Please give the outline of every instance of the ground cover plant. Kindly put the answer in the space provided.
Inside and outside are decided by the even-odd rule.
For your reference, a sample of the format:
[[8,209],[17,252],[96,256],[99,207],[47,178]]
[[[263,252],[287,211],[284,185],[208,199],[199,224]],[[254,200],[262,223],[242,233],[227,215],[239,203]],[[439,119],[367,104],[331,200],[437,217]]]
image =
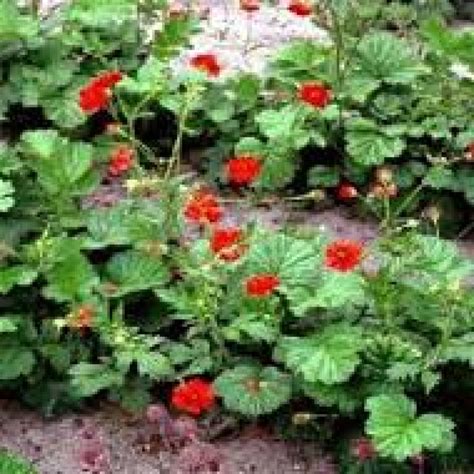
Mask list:
[[[274,416],[292,419],[293,425],[321,429],[330,440],[344,427],[352,436],[350,470],[421,469],[428,462],[446,463],[445,455],[471,438],[469,400],[473,361],[473,292],[466,283],[473,269],[452,243],[422,232],[416,222],[403,218],[425,205],[431,223],[438,227],[440,201],[455,197],[454,207],[466,215],[464,204],[472,198],[470,162],[473,158],[472,33],[452,33],[438,20],[424,21],[419,30],[374,15],[378,5],[359,9],[350,2],[325,2],[317,19],[325,22],[332,35],[332,44],[293,43],[274,57],[264,78],[242,73],[225,79],[217,50],[195,56],[178,72],[170,62],[199,24],[194,14],[169,9],[165,2],[99,1],[80,0],[43,20],[35,2],[22,10],[14,1],[2,0],[0,24],[1,66],[0,107],[6,138],[0,157],[0,388],[49,414],[78,407],[96,397],[107,397],[130,410],[144,410],[157,394],[176,411],[200,418],[222,409],[246,420]],[[277,189],[283,190],[281,200],[312,202],[326,189],[341,201],[359,200],[382,217],[381,237],[372,244],[330,238],[316,230],[268,229],[255,223],[228,224],[233,201],[262,201]],[[198,142],[203,145],[207,178],[190,179],[184,153]],[[317,6],[301,0],[288,5],[293,14],[306,17],[317,13]],[[152,36],[147,21],[155,17],[165,22]],[[243,8],[255,12],[261,2],[241,2]]]

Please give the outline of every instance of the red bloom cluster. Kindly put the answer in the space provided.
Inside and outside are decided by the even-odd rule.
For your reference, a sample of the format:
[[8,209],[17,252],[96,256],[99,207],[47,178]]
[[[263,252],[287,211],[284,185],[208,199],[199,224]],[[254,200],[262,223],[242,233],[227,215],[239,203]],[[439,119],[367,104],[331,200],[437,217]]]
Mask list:
[[245,285],[246,292],[248,296],[257,298],[269,296],[278,287],[280,283],[280,279],[276,275],[272,274],[258,274],[251,277],[246,280]]
[[240,155],[233,158],[228,161],[226,167],[226,173],[229,183],[238,186],[243,186],[251,184],[260,174],[262,166],[261,161],[255,156],[248,154]]
[[341,183],[338,187],[336,191],[337,198],[341,200],[351,200],[357,197],[358,196],[358,192],[357,190],[352,184],[348,183]]
[[208,223],[216,223],[221,219],[223,212],[215,195],[211,192],[204,189],[196,190],[185,205],[184,214],[187,219],[202,225]]
[[312,81],[308,81],[301,84],[298,90],[297,95],[299,100],[312,106],[321,109],[326,107],[330,102],[332,97],[332,93],[331,89],[326,87],[322,84],[317,82]]
[[349,240],[337,240],[329,245],[326,249],[325,256],[325,265],[330,268],[342,272],[346,272],[355,268],[360,262],[362,257],[363,249],[362,245],[360,243]]
[[119,71],[110,71],[102,74],[93,79],[83,88],[79,91],[79,105],[83,112],[90,114],[96,113],[98,111],[107,107],[110,99],[110,89],[123,79],[122,73]]
[[376,457],[376,451],[374,446],[371,440],[362,436],[361,438],[355,439],[352,443],[351,447],[351,451],[352,455],[356,457],[360,462],[364,462],[372,459]]
[[242,242],[243,235],[240,229],[233,227],[216,229],[215,229],[211,237],[210,246],[212,251],[221,259],[227,262],[232,262],[237,260],[242,256],[246,249],[246,247]]
[[210,53],[206,53],[204,54],[199,54],[193,57],[190,62],[191,66],[202,71],[206,72],[208,76],[212,76],[217,77],[220,73],[222,68],[221,67],[217,60],[217,58],[214,54]]
[[288,10],[298,16],[304,17],[312,14],[312,8],[311,3],[307,0],[291,0],[288,6]]
[[126,146],[118,146],[113,152],[110,158],[108,166],[108,171],[109,175],[114,177],[119,176],[123,174],[129,170],[133,166],[134,158],[134,151],[130,148]]
[[205,411],[209,410],[214,406],[215,400],[215,393],[212,385],[201,378],[195,377],[174,387],[171,397],[171,404],[177,409],[194,416],[198,416]]
[[245,11],[249,12],[253,12],[259,10],[260,8],[260,0],[240,0],[240,8]]

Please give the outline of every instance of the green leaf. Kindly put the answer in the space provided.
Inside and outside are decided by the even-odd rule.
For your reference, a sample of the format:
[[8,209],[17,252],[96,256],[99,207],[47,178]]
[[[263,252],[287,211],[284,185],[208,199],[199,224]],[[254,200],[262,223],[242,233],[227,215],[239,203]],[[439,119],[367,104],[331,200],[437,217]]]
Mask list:
[[56,130],[36,130],[34,131],[28,131],[22,134],[21,139],[21,150],[27,155],[34,158],[45,159],[52,158],[57,149],[64,145],[67,141],[63,138],[61,138]]
[[79,397],[88,397],[94,395],[103,390],[122,386],[124,381],[124,375],[115,369],[102,364],[91,364],[83,362],[75,365],[70,369],[69,373],[72,378],[71,381],[71,385],[74,393]]
[[293,310],[297,316],[304,316],[309,310],[321,308],[328,308],[326,309],[339,308],[351,304],[353,305],[364,301],[365,295],[364,288],[365,282],[361,275],[354,273],[341,273],[326,271],[321,274],[319,278],[310,284],[293,288],[287,294],[289,300]]
[[0,213],[5,212],[12,208],[15,202],[13,197],[14,189],[11,182],[0,179]]
[[431,187],[435,189],[442,189],[457,190],[457,183],[456,179],[452,170],[446,167],[440,166],[432,166],[428,171],[425,176],[423,180],[423,184],[427,186]]
[[190,17],[185,17],[173,18],[165,22],[162,28],[157,32],[153,46],[153,54],[160,59],[166,59],[170,58],[178,53],[181,47],[185,46],[188,42],[191,35],[196,25],[195,21]]
[[291,392],[291,380],[289,376],[281,372],[274,367],[268,367],[262,368],[258,366],[250,365],[240,365],[234,368],[224,371],[214,382],[214,386],[216,390],[223,399],[225,406],[230,410],[249,416],[257,416],[273,412],[290,400]]
[[115,30],[122,24],[127,21],[136,20],[136,3],[129,0],[75,0],[71,6],[67,11],[67,19],[72,22],[77,22],[83,27],[109,29],[110,32]]
[[279,153],[276,149],[273,154],[265,159],[263,168],[256,184],[256,187],[267,190],[271,190],[280,189],[289,184],[293,179],[296,169],[295,163],[295,158],[292,153],[287,152],[285,153]]
[[344,325],[333,325],[325,328],[321,333],[306,337],[283,337],[276,350],[277,357],[284,362],[286,366],[297,374],[302,376],[305,381],[310,383],[319,382],[326,384],[334,384],[346,381],[351,377],[359,363],[359,353],[364,346],[363,334],[358,328]]
[[251,153],[252,154],[263,155],[265,151],[265,144],[259,140],[253,137],[241,137],[235,146],[235,155]]
[[11,315],[2,315],[0,318],[0,333],[12,333],[17,331],[19,322],[19,317],[14,315],[10,316]]
[[137,360],[138,368],[140,375],[144,376],[148,376],[154,380],[161,380],[167,376],[171,375],[173,372],[169,359],[166,356],[155,351],[140,355],[142,356]]
[[47,118],[54,122],[56,126],[62,129],[72,129],[84,124],[88,117],[82,112],[78,104],[77,98],[63,93],[60,97],[56,97],[44,100],[42,104]]
[[62,302],[85,298],[91,294],[93,290],[99,284],[99,279],[92,266],[84,255],[81,254],[77,248],[71,247],[69,251],[65,251],[61,256],[61,260],[50,269],[46,274],[48,285],[44,290],[44,295],[49,298]]
[[[9,474],[38,474],[38,472],[27,460],[22,458],[18,455],[0,449],[0,473]],[[0,4],[0,9],[2,8]]]
[[311,281],[315,274],[318,263],[318,257],[315,250],[311,244],[305,240],[292,237],[282,233],[264,233],[255,235],[255,241],[251,247],[247,258],[246,271],[249,274],[264,273],[271,273],[276,274],[280,279],[282,292],[293,286],[300,286],[306,281]]
[[9,292],[13,287],[17,285],[22,286],[28,286],[35,280],[37,276],[37,272],[29,267],[25,265],[17,265],[4,268],[5,267],[0,267],[0,294],[5,294]]
[[39,24],[37,20],[30,15],[21,14],[17,4],[10,0],[0,0],[0,48],[5,47],[1,45],[6,41],[26,40],[35,36],[39,30]]
[[259,127],[261,134],[271,140],[285,143],[287,147],[291,147],[299,150],[308,144],[311,136],[309,132],[303,128],[304,122],[306,115],[304,108],[290,104],[285,106],[279,110],[265,110],[260,113],[254,118]]
[[93,170],[92,164],[94,156],[94,149],[91,144],[79,142],[68,142],[65,138],[59,137],[56,131],[50,130],[27,132],[22,135],[22,151],[29,158],[28,162],[36,172],[40,183],[48,193],[55,195],[60,194],[65,196],[86,194],[97,183],[97,172]]
[[409,44],[405,41],[392,34],[385,32],[375,32],[368,34],[362,38],[357,48],[357,60],[355,68],[355,75],[376,80],[390,84],[410,84],[420,75],[429,71],[428,67],[422,63],[421,58],[415,57]]
[[340,174],[339,170],[335,168],[322,165],[316,165],[311,168],[308,172],[308,185],[314,187],[334,187],[339,183],[340,179]]
[[0,380],[12,380],[24,375],[30,374],[35,364],[35,359],[34,354],[30,348],[20,345],[12,345],[10,342],[6,344],[0,344]]
[[161,259],[143,254],[137,251],[130,250],[125,252],[119,253],[113,256],[111,260],[107,263],[105,275],[107,282],[113,285],[113,290],[107,293],[109,297],[120,297],[132,293],[144,290],[151,289],[164,285],[168,281],[169,275]]
[[347,131],[346,135],[347,151],[353,160],[358,164],[365,166],[370,166],[382,164],[388,158],[393,158],[399,156],[404,150],[406,145],[404,140],[398,136],[391,136],[391,131],[386,128],[380,127],[374,122],[364,119],[353,119],[347,123]]
[[87,218],[87,224],[88,238],[85,244],[87,248],[97,249],[115,245],[117,246],[129,244],[131,241],[129,234],[128,236],[127,222],[130,218],[130,208],[119,206],[115,206],[110,208],[96,209],[91,210]]
[[401,393],[390,395],[380,395],[367,399],[366,408],[369,413],[369,417],[366,423],[366,431],[372,438],[379,453],[383,456],[389,457],[401,462],[412,456],[418,455],[427,450],[445,452],[451,450],[454,444],[454,423],[440,414],[427,414],[416,417],[416,404]]
[[474,333],[467,333],[460,337],[451,339],[443,348],[440,355],[440,359],[444,361],[456,361],[467,362],[470,366],[474,368]]

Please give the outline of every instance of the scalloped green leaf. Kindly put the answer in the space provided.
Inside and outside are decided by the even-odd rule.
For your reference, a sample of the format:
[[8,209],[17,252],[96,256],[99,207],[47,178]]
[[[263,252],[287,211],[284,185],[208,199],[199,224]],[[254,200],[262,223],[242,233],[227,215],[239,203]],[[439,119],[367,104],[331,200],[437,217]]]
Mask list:
[[319,263],[319,259],[316,250],[310,242],[280,233],[273,233],[271,234],[263,233],[255,235],[255,241],[252,245],[247,258],[246,271],[249,274],[262,273],[271,273],[276,274],[280,278],[282,291],[285,291],[291,287],[303,285],[305,281],[312,281]]
[[392,394],[390,395],[379,395],[368,399],[366,403],[366,409],[369,413],[369,417],[366,423],[366,431],[372,438],[379,453],[383,456],[392,458],[399,462],[413,456],[421,454],[425,450],[444,452],[451,450],[454,444],[455,437],[453,432],[454,424],[450,419],[438,414],[426,414],[416,417],[416,404],[403,394]]
[[13,344],[9,342],[8,343],[0,344],[0,380],[12,380],[24,375],[30,374],[35,364],[35,357],[33,351],[26,346]]
[[357,327],[345,325],[334,325],[326,328],[320,333],[305,337],[283,337],[277,347],[276,352],[277,358],[296,374],[302,376],[306,382],[321,382],[327,384],[335,384],[347,381],[355,371],[360,361],[359,354],[364,346],[364,339],[361,330]]
[[406,145],[405,141],[391,131],[379,126],[374,122],[364,119],[353,119],[347,123],[346,142],[346,149],[351,158],[358,164],[365,166],[370,166],[382,164],[386,159],[397,157],[402,153]]
[[25,265],[15,265],[17,266],[4,267],[0,267],[0,294],[5,294],[9,292],[13,287],[17,285],[22,286],[26,286],[31,284],[35,280],[37,276],[37,272],[31,268]]
[[413,50],[407,42],[388,32],[374,32],[368,34],[362,38],[357,48],[357,60],[355,68],[356,75],[373,79],[391,84],[408,84],[412,82],[420,75],[430,71],[419,58],[414,55]]
[[249,416],[257,416],[273,412],[290,400],[291,392],[291,377],[287,374],[283,373],[274,367],[266,367],[262,368],[254,365],[240,365],[234,368],[224,371],[214,382],[214,386],[216,390],[223,399],[225,406],[230,410]]
[[102,364],[96,364],[82,363],[82,362],[70,368],[69,373],[71,377],[71,386],[74,394],[80,397],[88,397],[96,394],[102,390],[122,386],[124,381],[124,374],[121,372],[115,369]]
[[110,290],[105,291],[109,297],[120,297],[132,293],[158,287],[163,285],[169,280],[169,274],[161,259],[154,257],[133,250],[129,250],[113,256],[106,266],[105,279]]

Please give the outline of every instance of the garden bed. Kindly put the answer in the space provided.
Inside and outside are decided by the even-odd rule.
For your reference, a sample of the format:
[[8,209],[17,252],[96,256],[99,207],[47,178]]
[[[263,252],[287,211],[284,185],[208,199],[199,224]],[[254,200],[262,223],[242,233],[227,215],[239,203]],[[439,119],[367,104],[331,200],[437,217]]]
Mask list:
[[[453,469],[472,471],[472,369],[474,365],[474,245],[471,240],[474,196],[474,32],[446,27],[447,3],[432,1],[411,3],[380,0],[259,2],[170,4],[161,0],[76,0],[49,11],[38,2],[0,1],[0,123],[3,135],[0,150],[0,394],[37,410],[33,412],[6,400],[0,408],[0,446],[27,456],[43,474],[76,474],[81,469],[108,474],[222,472],[234,473],[449,473]],[[0,452],[0,462],[11,462]]]

